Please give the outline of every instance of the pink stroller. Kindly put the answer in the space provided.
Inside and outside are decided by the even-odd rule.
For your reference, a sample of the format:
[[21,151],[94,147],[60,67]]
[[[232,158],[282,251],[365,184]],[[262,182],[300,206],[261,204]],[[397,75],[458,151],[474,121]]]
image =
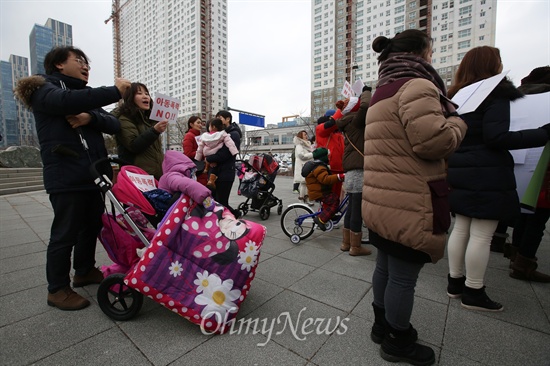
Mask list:
[[[112,205],[111,211],[103,214],[103,227],[99,235],[99,240],[103,245],[109,257],[114,263],[109,266],[103,266],[102,270],[105,276],[115,273],[127,273],[139,259],[137,250],[148,246],[156,230],[155,226],[160,221],[159,215],[142,192],[158,188],[158,183],[154,178],[138,167],[127,165],[122,166],[117,178],[117,182],[112,188],[112,192],[106,192]],[[115,208],[120,212],[116,213]]]
[[[117,187],[128,176],[133,184],[150,184],[130,179],[136,167],[123,167],[119,175],[119,181],[111,191],[111,182],[104,177],[97,177],[96,182],[120,213],[125,222],[122,226],[112,214],[100,237],[103,244],[108,243],[109,257],[120,267],[110,268],[116,272],[119,268],[123,273],[114,273],[105,278],[99,286],[97,295],[99,306],[106,315],[115,320],[129,320],[138,313],[142,305],[144,295],[166,307],[211,333],[223,333],[228,331],[249,291],[257,265],[266,230],[264,226],[245,220],[237,220],[226,207],[217,204],[208,210],[183,193],[177,198],[155,230],[143,223],[143,218],[156,212],[141,199],[134,200],[134,194],[124,185]],[[111,243],[114,235],[120,244],[118,234],[112,231],[110,227],[117,227],[116,231],[128,233],[132,239],[125,240],[128,247],[113,250]],[[136,249],[141,249],[141,257],[137,255]],[[121,196],[125,206],[117,200]]]

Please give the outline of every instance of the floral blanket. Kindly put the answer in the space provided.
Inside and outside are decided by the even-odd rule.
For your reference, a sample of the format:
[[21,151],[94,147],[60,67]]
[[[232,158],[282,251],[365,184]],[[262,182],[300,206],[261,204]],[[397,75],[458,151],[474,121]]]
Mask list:
[[207,211],[202,205],[194,203],[188,196],[182,195],[159,226],[150,246],[144,253],[140,260],[124,279],[126,284],[211,333],[223,333],[229,330],[230,323],[236,316],[241,304],[247,296],[254,276],[266,230],[265,226],[246,220],[237,220],[228,209],[218,204],[213,211]]

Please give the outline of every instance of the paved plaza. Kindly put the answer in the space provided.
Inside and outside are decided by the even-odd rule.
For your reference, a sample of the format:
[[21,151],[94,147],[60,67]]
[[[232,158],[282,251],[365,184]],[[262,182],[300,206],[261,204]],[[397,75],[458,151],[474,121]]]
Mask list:
[[[373,320],[372,307],[372,274],[375,266],[376,248],[369,257],[353,257],[339,250],[342,233],[338,227],[331,232],[316,231],[311,237],[294,246],[282,231],[276,209],[272,209],[268,220],[262,221],[257,212],[249,212],[244,218],[266,225],[267,232],[255,278],[249,294],[239,312],[238,319],[264,320],[262,324],[273,324],[272,333],[246,328],[233,334],[203,335],[199,327],[147,298],[139,314],[127,322],[112,321],[100,309],[96,300],[97,285],[76,289],[78,293],[90,298],[92,305],[82,311],[64,312],[46,305],[45,253],[53,214],[46,191],[0,196],[0,365],[309,365],[390,365],[379,357],[379,346],[371,341],[369,335]],[[500,313],[475,312],[462,309],[459,300],[447,298],[446,291],[448,265],[446,257],[435,265],[427,264],[421,272],[416,290],[412,323],[418,331],[419,341],[435,349],[437,365],[550,365],[550,285],[519,281],[508,277],[508,261],[500,254],[492,253],[486,277],[487,292],[493,300],[501,302],[506,310]],[[276,179],[275,195],[283,200],[284,206],[297,201],[297,195],[292,194],[292,178],[280,176]],[[546,233],[538,253],[540,271],[550,273],[550,234]],[[321,331],[309,333],[304,325],[310,319],[325,326]],[[112,263],[99,243],[97,253],[98,265]],[[237,195],[237,181],[229,203],[236,206],[246,199]]]

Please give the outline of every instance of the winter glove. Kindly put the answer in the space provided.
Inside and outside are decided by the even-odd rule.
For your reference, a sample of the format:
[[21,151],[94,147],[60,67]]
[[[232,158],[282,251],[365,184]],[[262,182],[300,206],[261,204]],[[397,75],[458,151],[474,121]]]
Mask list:
[[339,108],[330,118],[334,120],[335,121],[336,121],[343,117],[342,111]]
[[342,174],[337,174],[338,180],[342,182],[342,180],[343,182],[345,178],[345,174],[341,173]]

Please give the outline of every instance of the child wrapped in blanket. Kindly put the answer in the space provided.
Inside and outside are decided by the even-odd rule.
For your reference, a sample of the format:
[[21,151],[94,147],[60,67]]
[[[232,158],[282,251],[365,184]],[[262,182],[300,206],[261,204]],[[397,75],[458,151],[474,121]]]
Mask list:
[[[196,170],[196,166],[193,161],[181,152],[177,151],[169,150],[165,152],[162,168],[163,174],[158,182],[159,189],[157,191],[167,193],[171,196],[179,192],[184,195],[188,196],[195,202],[199,203],[207,210],[212,211],[215,207],[215,202],[212,197],[209,189],[200,183],[196,181],[194,175]],[[147,248],[137,249],[138,257],[142,257]],[[166,206],[168,207],[176,200],[169,199],[170,204]],[[152,202],[156,208],[159,202]],[[164,204],[167,202],[161,202]]]
[[[209,132],[206,132],[201,135],[197,150],[195,157],[196,160],[203,160],[203,158],[216,153],[221,147],[225,145],[233,156],[238,154],[238,149],[228,133],[224,129],[221,119],[216,118],[209,122]],[[216,164],[206,162],[205,171],[211,170],[207,184],[208,188],[215,190],[216,188],[215,182],[218,175]]]
[[338,194],[332,191],[332,187],[335,183],[344,181],[345,174],[331,174],[328,163],[328,150],[325,148],[318,148],[313,151],[313,156],[314,160],[309,161],[304,164],[301,174],[306,180],[306,185],[308,192],[309,200],[320,200],[322,205],[321,213],[314,217],[314,221],[322,231],[326,230],[325,224],[333,217],[337,210],[340,202]]
[[207,210],[214,210],[215,203],[208,188],[196,181],[193,177],[196,166],[193,161],[181,152],[178,151],[168,150],[165,154],[164,160],[162,165],[163,173],[159,181],[159,188],[169,192],[171,194],[178,192],[188,196],[194,201],[203,205]]

